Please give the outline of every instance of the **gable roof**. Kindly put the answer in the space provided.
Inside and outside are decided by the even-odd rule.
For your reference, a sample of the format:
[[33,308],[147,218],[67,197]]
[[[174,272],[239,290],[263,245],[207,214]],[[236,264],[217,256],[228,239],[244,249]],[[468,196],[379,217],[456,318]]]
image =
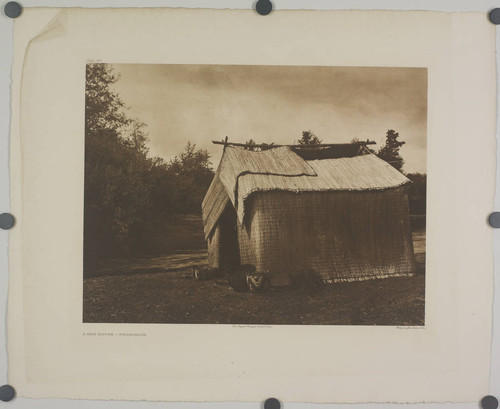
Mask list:
[[306,161],[314,170],[317,176],[313,177],[307,176],[289,177],[269,175],[246,174],[240,177],[238,188],[238,201],[239,205],[236,209],[241,222],[244,216],[244,202],[252,193],[260,191],[271,191],[275,190],[295,192],[348,191],[375,191],[398,187],[410,183],[410,180],[385,161],[372,154],[368,154],[360,156],[332,159]]
[[209,236],[229,201],[237,211],[239,221],[243,221],[246,199],[254,192],[275,190],[295,192],[330,191],[349,191],[382,190],[396,187],[412,182],[386,162],[372,154],[348,157],[311,160],[304,160],[289,147],[279,147],[257,152],[227,145],[215,176],[202,203],[205,238]]
[[202,212],[205,237],[209,236],[229,201],[237,208],[237,188],[240,176],[247,174],[276,175],[289,176],[316,175],[315,171],[301,158],[288,147],[279,147],[258,152],[228,145],[225,149],[218,168],[213,180],[202,203]]
[[293,176],[316,176],[315,172],[308,163],[297,155],[288,147],[279,147],[262,151],[253,151],[232,146],[228,146],[225,150],[220,166],[220,178],[226,189],[232,203],[236,206],[238,197],[236,195],[239,177],[248,174],[270,175]]

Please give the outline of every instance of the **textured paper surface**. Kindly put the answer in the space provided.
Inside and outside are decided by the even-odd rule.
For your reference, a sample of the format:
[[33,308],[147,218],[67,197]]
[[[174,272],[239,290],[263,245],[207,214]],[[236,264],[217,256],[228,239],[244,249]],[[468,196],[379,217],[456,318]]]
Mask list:
[[[277,11],[264,18],[251,11],[159,9],[130,10],[26,9],[15,25],[11,149],[11,206],[19,224],[10,234],[10,276],[8,329],[9,383],[15,385],[19,396],[118,399],[260,401],[274,395],[284,401],[333,402],[373,402],[474,401],[488,393],[493,269],[492,232],[484,219],[493,207],[495,157],[495,32],[482,13],[392,12],[370,11]],[[324,326],[283,326],[261,327],[212,325],[82,324],[82,259],[85,63],[98,61],[119,63],[248,64],[425,67],[429,68],[427,261],[426,276],[426,327],[420,328]],[[84,333],[116,334],[87,337]]]

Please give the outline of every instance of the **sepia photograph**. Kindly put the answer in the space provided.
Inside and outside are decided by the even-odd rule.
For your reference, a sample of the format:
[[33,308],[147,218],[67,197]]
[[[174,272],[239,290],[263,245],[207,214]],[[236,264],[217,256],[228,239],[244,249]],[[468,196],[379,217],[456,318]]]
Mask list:
[[314,66],[137,64],[87,63],[86,68],[85,97],[85,146],[83,316],[84,323],[145,323],[269,325],[354,325],[425,326],[427,146],[427,68]]
[[476,402],[491,392],[494,279],[494,234],[488,222],[494,203],[496,147],[495,30],[482,13],[393,10],[275,10],[266,18],[249,9],[165,8],[26,8],[14,25],[9,152],[10,211],[17,224],[7,233],[9,271],[7,307],[8,384],[16,387],[16,395],[28,398],[94,399],[116,401],[257,403],[272,395],[284,403],[335,404],[446,402]]

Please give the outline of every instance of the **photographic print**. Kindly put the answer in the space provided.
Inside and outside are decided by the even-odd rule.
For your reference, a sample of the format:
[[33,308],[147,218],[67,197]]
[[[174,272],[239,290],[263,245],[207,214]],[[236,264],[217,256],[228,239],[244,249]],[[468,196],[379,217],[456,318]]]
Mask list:
[[265,19],[251,10],[158,8],[128,9],[106,8],[36,8],[26,8],[14,26],[9,161],[11,208],[17,223],[9,233],[8,355],[10,383],[22,397],[187,402],[262,402],[262,397],[277,396],[281,402],[335,403],[473,402],[490,391],[493,284],[493,234],[487,220],[494,199],[496,106],[495,30],[482,13],[366,10],[276,10]]
[[85,148],[83,322],[290,325],[364,325],[425,326],[426,141],[427,137],[427,68],[377,67],[125,64],[89,63],[86,67],[85,110]]

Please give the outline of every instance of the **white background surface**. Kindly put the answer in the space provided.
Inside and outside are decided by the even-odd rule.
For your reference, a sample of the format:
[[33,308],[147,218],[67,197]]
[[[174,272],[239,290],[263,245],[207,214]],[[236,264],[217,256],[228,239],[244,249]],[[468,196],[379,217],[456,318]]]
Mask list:
[[[469,0],[426,1],[368,0],[305,1],[291,0],[274,1],[275,9],[367,9],[461,11],[481,11],[485,13],[485,24],[490,24],[487,18],[487,13],[490,9],[500,5],[491,1]],[[7,212],[9,208],[8,159],[8,140],[10,115],[9,111],[10,95],[10,67],[12,56],[12,21],[1,12],[0,19],[0,213]],[[189,1],[131,0],[122,1],[100,0],[65,0],[44,0],[40,2],[26,0],[21,2],[25,7],[40,6],[63,7],[75,6],[96,7],[135,7],[140,6],[163,7],[246,8],[251,8],[255,5],[251,1],[233,0],[193,0]],[[4,405],[14,408],[34,407],[39,408],[78,408],[91,407],[114,408],[223,408],[259,408],[263,403],[204,403],[200,404],[188,403],[109,402],[91,401],[45,400],[18,399]],[[7,383],[7,358],[5,340],[5,325],[8,277],[7,243],[8,233],[0,230],[0,314],[2,321],[0,325],[0,384]],[[497,301],[495,305],[494,324],[495,328],[493,342],[491,389],[490,393],[500,399],[500,308]],[[399,405],[379,404],[353,405],[360,408],[403,407],[425,407],[432,408],[443,407],[479,408],[480,395],[477,403],[450,405],[437,404],[417,405]],[[289,404],[283,406],[287,408],[325,407],[330,408],[339,408],[347,405],[323,405]],[[496,261],[500,258],[500,234],[498,231],[495,235]],[[496,207],[500,210],[500,201],[497,182]],[[496,280],[495,294],[500,298],[500,286]],[[497,32],[497,45],[500,39]],[[497,265],[495,275],[499,274]],[[488,215],[484,215],[485,224]],[[3,10],[4,2],[0,4]]]

